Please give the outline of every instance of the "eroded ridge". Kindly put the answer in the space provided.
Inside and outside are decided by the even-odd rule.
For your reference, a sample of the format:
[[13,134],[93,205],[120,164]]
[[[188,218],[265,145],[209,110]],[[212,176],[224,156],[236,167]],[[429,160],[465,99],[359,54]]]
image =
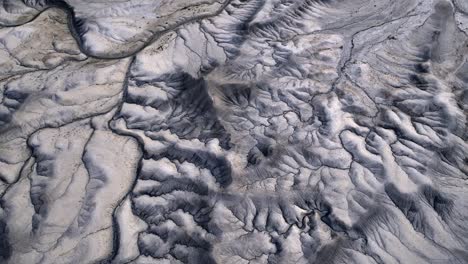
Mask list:
[[467,93],[468,77],[468,5],[459,0],[347,1],[291,0],[173,1],[35,1],[18,2],[5,0],[1,8],[0,55],[6,59],[0,68],[2,103],[0,107],[0,259],[8,263],[468,263],[467,203],[468,199]]

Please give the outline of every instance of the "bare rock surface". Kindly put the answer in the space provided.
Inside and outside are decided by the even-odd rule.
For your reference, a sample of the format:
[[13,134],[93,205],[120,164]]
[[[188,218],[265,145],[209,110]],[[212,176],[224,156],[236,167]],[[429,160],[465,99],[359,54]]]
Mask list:
[[380,263],[468,263],[468,11],[468,2],[461,0],[371,0],[196,0],[192,1],[108,0],[0,0],[0,263]]

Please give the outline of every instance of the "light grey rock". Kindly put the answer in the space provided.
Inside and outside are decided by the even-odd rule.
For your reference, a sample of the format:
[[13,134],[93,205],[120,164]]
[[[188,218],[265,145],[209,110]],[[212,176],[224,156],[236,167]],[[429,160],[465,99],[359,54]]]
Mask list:
[[43,10],[44,6],[38,3],[33,5],[28,4],[30,1],[5,0],[4,0],[0,2],[1,6],[0,7],[0,26],[17,26],[29,22]]
[[468,4],[461,0],[343,1],[339,0],[123,1],[77,1],[73,0],[19,1],[0,1],[0,155],[0,262],[10,263],[448,263],[468,263],[468,147],[467,143],[468,31]]

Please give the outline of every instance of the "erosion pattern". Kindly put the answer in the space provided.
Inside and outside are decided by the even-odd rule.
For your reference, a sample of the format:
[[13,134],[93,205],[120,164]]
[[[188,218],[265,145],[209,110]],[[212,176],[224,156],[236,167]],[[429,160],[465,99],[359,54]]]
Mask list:
[[180,0],[0,0],[0,263],[357,263],[468,263],[468,147],[467,143],[468,85],[468,1],[462,0]]

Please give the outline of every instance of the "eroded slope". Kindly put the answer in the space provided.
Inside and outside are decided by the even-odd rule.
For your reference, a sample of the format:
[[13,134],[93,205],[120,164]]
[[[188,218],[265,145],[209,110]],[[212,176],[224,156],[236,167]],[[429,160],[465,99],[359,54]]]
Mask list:
[[180,4],[172,1],[103,1],[88,3],[81,1],[3,1],[4,28],[0,29],[0,54],[5,60],[1,67],[0,164],[2,199],[0,215],[0,258],[11,263],[468,263],[467,203],[468,199],[467,93],[468,77],[467,5],[462,1],[394,1],[235,0],[222,2],[198,1]]

